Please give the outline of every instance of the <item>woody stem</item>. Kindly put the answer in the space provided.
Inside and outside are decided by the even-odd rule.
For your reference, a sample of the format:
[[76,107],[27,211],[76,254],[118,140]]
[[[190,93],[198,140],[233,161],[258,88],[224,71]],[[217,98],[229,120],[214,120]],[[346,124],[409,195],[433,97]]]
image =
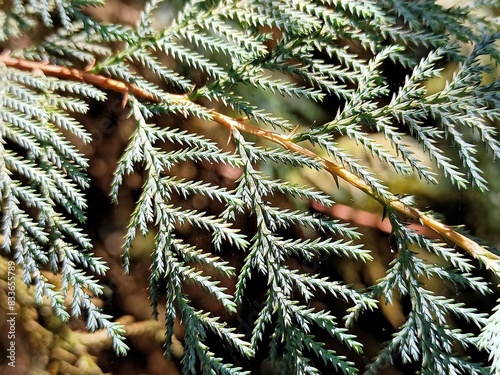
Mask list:
[[[430,228],[449,241],[461,247],[472,256],[482,261],[486,267],[500,273],[500,257],[484,248],[474,241],[464,236],[448,226],[443,224],[414,208],[403,203],[395,196],[384,199],[378,195],[361,179],[341,166],[316,154],[310,150],[294,142],[289,138],[278,133],[266,130],[215,111],[211,110],[214,121],[226,127],[231,131],[237,130],[263,138],[294,152],[314,159],[320,162],[325,170],[336,178],[340,178],[369,195],[381,203],[413,219]],[[178,95],[168,93],[162,97],[154,95],[132,84],[100,75],[43,62],[30,61],[11,57],[6,54],[0,54],[0,62],[10,67],[29,71],[34,70],[41,71],[46,75],[75,81],[84,82],[102,88],[123,94],[125,101],[130,94],[142,99],[154,102],[164,102],[179,104],[188,104],[192,106],[202,106],[192,102],[187,95]]]

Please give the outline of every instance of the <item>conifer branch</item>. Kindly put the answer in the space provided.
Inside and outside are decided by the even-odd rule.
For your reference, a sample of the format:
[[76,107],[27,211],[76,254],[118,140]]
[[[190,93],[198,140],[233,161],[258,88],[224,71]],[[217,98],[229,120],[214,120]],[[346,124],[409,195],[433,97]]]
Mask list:
[[[500,349],[489,344],[500,340],[498,307],[487,314],[462,292],[485,296],[493,289],[476,268],[478,263],[500,275],[499,253],[420,208],[437,204],[436,196],[460,189],[497,190],[499,173],[492,164],[500,158],[498,127],[500,121],[498,21],[484,9],[495,5],[489,0],[444,9],[436,0],[405,1],[399,0],[193,0],[182,2],[147,1],[134,27],[95,20],[91,7],[104,5],[105,0],[50,0],[39,2],[17,0],[0,8],[0,77],[7,83],[0,86],[0,251],[17,264],[25,284],[32,284],[37,303],[47,298],[60,320],[83,316],[90,331],[104,328],[106,332],[85,335],[88,346],[104,342],[107,333],[117,354],[126,354],[125,338],[141,327],[128,321],[113,322],[96,301],[103,293],[103,281],[92,276],[113,277],[114,270],[94,254],[85,223],[92,165],[101,150],[91,133],[78,119],[90,119],[88,99],[106,100],[106,92],[118,93],[135,124],[112,177],[110,200],[134,205],[126,231],[123,258],[126,272],[135,270],[139,245],[146,239],[149,259],[149,300],[154,318],[164,311],[164,332],[154,337],[165,342],[165,353],[175,354],[176,335],[183,342],[180,363],[183,374],[252,374],[263,351],[279,374],[357,373],[365,337],[357,332],[357,317],[378,308],[396,332],[366,369],[374,374],[390,363],[405,373],[406,362],[421,368],[421,373],[497,373],[500,369]],[[373,212],[373,200],[383,207],[383,215],[370,214],[382,223],[367,226],[363,218],[336,216],[334,208],[346,202],[352,212]],[[191,121],[220,127],[230,140],[199,129]],[[483,194],[473,203],[472,213],[494,201],[493,194]],[[495,209],[487,208],[482,223],[489,227],[499,220]],[[326,269],[332,260],[355,262],[357,270],[351,273],[341,265]],[[431,83],[447,76],[444,66],[456,72],[442,87],[433,91]],[[154,20],[167,9],[174,17],[164,26]],[[468,357],[470,345],[480,350],[479,364]],[[375,244],[375,228],[391,234]],[[188,119],[187,127],[171,125],[179,116]],[[320,177],[329,173],[337,183],[338,190]],[[197,302],[196,293],[210,298],[210,305]],[[30,43],[10,53],[19,38]],[[86,155],[80,150],[81,143],[97,151]],[[195,167],[197,175],[181,173],[186,166]],[[42,25],[44,33],[35,39],[29,37]],[[231,171],[223,180],[212,171]],[[368,269],[384,264],[376,277]],[[175,328],[179,319],[184,329],[179,337]],[[478,336],[464,321],[475,325],[482,333]],[[246,326],[236,326],[235,317]]]
[[[340,178],[377,200],[381,205],[390,207],[410,218],[417,221],[433,230],[444,238],[465,250],[473,257],[479,260],[489,269],[500,274],[500,256],[489,251],[474,241],[456,231],[452,228],[405,204],[397,196],[382,197],[378,195],[361,179],[341,166],[316,154],[310,150],[298,144],[293,141],[293,133],[287,136],[249,124],[245,119],[237,119],[210,109],[209,111],[214,121],[226,127],[231,131],[238,130],[270,141],[298,154],[317,160],[335,179]],[[9,57],[6,53],[1,53],[0,61],[6,65],[23,70],[34,71],[40,71],[49,76],[88,83],[98,87],[120,93],[124,96],[124,104],[128,99],[128,95],[131,94],[146,101],[159,102],[165,101],[175,105],[192,106],[207,110],[199,105],[191,101],[188,95],[180,95],[168,93],[162,98],[155,95],[133,84],[110,78],[97,74],[50,64],[46,62],[38,62]]]
[[237,129],[246,133],[255,135],[273,142],[289,150],[297,153],[320,161],[324,168],[336,178],[341,178],[353,186],[364,192],[379,202],[384,206],[388,206],[412,219],[417,221],[435,231],[444,238],[466,250],[470,255],[484,263],[486,267],[497,273],[500,272],[500,256],[489,251],[474,241],[459,233],[452,228],[436,220],[414,208],[407,205],[395,196],[390,196],[388,200],[376,194],[365,182],[341,166],[331,161],[317,155],[313,152],[306,148],[297,144],[289,137],[248,124],[244,122],[213,111],[214,120],[230,129]]

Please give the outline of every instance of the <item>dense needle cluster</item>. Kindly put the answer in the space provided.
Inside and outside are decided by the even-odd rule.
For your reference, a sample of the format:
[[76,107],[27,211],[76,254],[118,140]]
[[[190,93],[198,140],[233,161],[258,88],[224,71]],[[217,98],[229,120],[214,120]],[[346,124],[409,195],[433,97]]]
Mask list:
[[[261,345],[269,345],[269,359],[280,374],[319,374],[321,367],[349,375],[363,370],[321,341],[318,331],[332,336],[348,350],[362,354],[363,346],[349,329],[363,312],[397,299],[407,298],[410,308],[404,324],[365,369],[371,375],[395,360],[419,364],[421,374],[500,373],[500,310],[487,315],[426,288],[426,280],[436,278],[483,295],[492,292],[486,281],[471,274],[481,263],[500,277],[499,257],[484,249],[480,253],[450,235],[455,244],[428,238],[408,228],[401,211],[419,219],[408,200],[401,202],[378,176],[337,141],[344,135],[400,175],[416,175],[431,186],[437,183],[436,174],[404,140],[411,135],[455,189],[489,189],[478,154],[486,148],[489,161],[500,157],[497,128],[500,120],[499,84],[494,72],[500,60],[498,22],[487,14],[496,1],[472,1],[463,7],[446,9],[432,1],[270,0],[192,0],[175,10],[174,21],[162,28],[155,25],[155,15],[170,6],[159,1],[148,1],[136,26],[102,23],[90,16],[86,7],[101,6],[104,1],[14,1],[0,10],[0,42],[5,50],[0,62],[0,176],[2,250],[22,268],[25,282],[35,286],[37,300],[47,299],[61,319],[84,314],[89,330],[106,328],[117,353],[126,354],[125,330],[91,302],[103,289],[93,275],[105,275],[108,266],[92,254],[92,245],[82,228],[85,218],[88,162],[69,139],[68,134],[87,144],[92,138],[74,116],[88,111],[89,100],[107,100],[103,89],[120,91],[137,126],[116,168],[110,196],[116,202],[125,177],[139,170],[145,175],[141,192],[128,226],[124,259],[127,269],[133,240],[152,231],[156,234],[151,256],[150,295],[155,315],[160,294],[166,301],[166,349],[169,353],[175,317],[181,318],[185,331],[182,365],[185,374],[243,374]],[[363,247],[361,235],[351,226],[307,209],[303,202],[315,202],[326,208],[334,203],[329,193],[288,181],[287,173],[269,172],[276,163],[283,172],[298,169],[327,170],[378,200],[391,223],[397,253],[384,278],[369,290],[359,290],[316,272],[311,273],[290,266],[289,259],[308,261],[328,254],[370,263],[370,249]],[[266,289],[251,333],[246,335],[193,305],[184,291],[185,283],[195,283],[219,300],[228,312],[238,315],[254,278],[265,280]],[[184,180],[168,172],[183,162],[225,164],[242,171],[233,191],[207,182]],[[264,95],[290,109],[290,103],[319,103],[329,100],[338,106],[336,117],[326,122],[295,123],[291,113],[271,109],[259,97]],[[204,123],[216,122],[229,128],[232,151],[223,151],[223,144],[191,131],[158,125],[159,116],[193,117]],[[225,206],[219,214],[173,205],[173,197],[199,195]],[[311,308],[309,302],[316,293],[325,293],[349,306],[343,321],[328,311]],[[178,235],[177,228],[185,223],[210,233],[210,251],[199,248]],[[457,71],[442,90],[429,94],[423,83],[439,75],[445,63],[454,63]],[[13,49],[11,41],[44,24],[47,34],[24,50]],[[196,266],[206,266],[222,275],[238,277],[234,296]],[[389,85],[384,64],[398,65],[410,73],[396,88]],[[238,270],[216,255],[228,246],[245,258]],[[233,350],[234,363],[207,344],[208,332]],[[464,353],[469,346],[489,351],[489,364],[473,363]],[[251,215],[256,225],[251,237],[234,225],[240,215]],[[481,330],[480,338],[452,323],[454,317],[471,323]],[[274,204],[273,196],[286,197],[298,207],[294,210]],[[315,234],[308,239],[288,236],[296,226]],[[61,285],[55,287],[45,277],[47,269],[61,276]],[[40,61],[39,69],[26,70],[19,61]],[[441,261],[431,264],[420,257],[423,250]],[[381,144],[371,135],[380,132],[389,143]],[[64,306],[67,293],[73,294],[71,307]],[[462,246],[477,259],[473,260],[454,245]],[[65,76],[58,68],[74,69]]]

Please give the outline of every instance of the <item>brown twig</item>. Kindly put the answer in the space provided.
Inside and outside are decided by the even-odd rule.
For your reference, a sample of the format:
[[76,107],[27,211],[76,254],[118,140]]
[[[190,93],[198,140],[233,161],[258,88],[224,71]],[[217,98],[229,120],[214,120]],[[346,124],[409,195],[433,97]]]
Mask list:
[[[125,336],[128,338],[139,336],[145,336],[156,343],[161,344],[165,343],[166,336],[163,324],[157,320],[154,319],[135,322],[132,316],[124,316],[117,321],[125,327]],[[81,331],[79,332],[72,332],[72,334],[77,340],[81,344],[95,351],[109,348],[112,346],[112,342],[105,329],[100,331],[94,332]],[[172,354],[177,358],[182,358],[184,349],[182,342],[173,334],[171,338],[171,344]]]
[[[384,199],[379,196],[361,179],[341,166],[316,154],[312,151],[294,142],[291,137],[257,127],[248,123],[241,119],[236,119],[213,110],[212,111],[213,120],[226,127],[231,131],[237,130],[266,139],[296,153],[312,158],[320,162],[326,170],[336,178],[341,178],[353,186],[369,195],[381,203],[413,219],[430,228],[446,239],[464,249],[472,256],[482,261],[486,267],[500,274],[500,256],[489,251],[472,240],[418,210],[403,203],[396,196],[392,196],[388,199]],[[40,71],[49,76],[92,84],[98,87],[123,94],[125,103],[130,94],[142,99],[157,102],[165,101],[171,103],[201,106],[192,102],[187,95],[167,94],[161,98],[146,91],[132,84],[124,82],[96,74],[41,62],[31,61],[10,57],[6,54],[0,54],[0,62],[8,66],[29,71],[33,70]]]
[[443,224],[418,210],[403,203],[395,196],[391,196],[387,201],[381,198],[362,180],[358,177],[345,169],[341,166],[316,154],[310,150],[293,142],[286,136],[265,130],[249,124],[234,120],[228,116],[218,113],[214,113],[214,120],[230,129],[235,129],[258,136],[278,144],[287,149],[295,152],[315,159],[321,162],[325,170],[333,175],[341,178],[353,186],[369,195],[382,204],[390,207],[432,229],[444,238],[466,250],[470,255],[482,261],[486,267],[500,274],[500,256],[496,255],[465,236],[457,232],[449,226]]

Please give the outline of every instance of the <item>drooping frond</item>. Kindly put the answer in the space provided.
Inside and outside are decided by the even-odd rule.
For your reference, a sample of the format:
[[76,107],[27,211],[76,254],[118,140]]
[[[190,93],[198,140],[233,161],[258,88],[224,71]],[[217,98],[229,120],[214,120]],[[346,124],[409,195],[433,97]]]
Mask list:
[[[101,100],[105,98],[104,93],[86,84],[69,85],[63,81],[41,75],[22,72],[0,65],[0,76],[2,80],[0,107],[0,197],[2,204],[1,227],[3,238],[2,249],[14,257],[23,270],[25,283],[34,283],[38,304],[45,297],[50,299],[50,303],[60,318],[66,322],[71,315],[77,317],[83,314],[87,317],[87,326],[91,331],[105,327],[113,339],[115,349],[120,353],[125,353],[127,347],[123,342],[123,328],[115,323],[91,302],[92,296],[102,294],[102,288],[94,277],[87,274],[104,275],[108,269],[103,261],[92,255],[90,239],[82,230],[87,206],[83,190],[89,185],[86,173],[88,162],[67,139],[69,133],[85,142],[90,142],[90,136],[73,115],[87,112],[88,104],[74,95],[79,94],[89,98]],[[61,288],[56,288],[47,278],[46,271],[61,275]],[[73,302],[68,312],[65,304],[65,297],[72,291]]]
[[[400,177],[420,183],[424,191],[437,191],[448,181],[453,189],[486,191],[493,185],[488,172],[500,157],[498,126],[500,121],[498,20],[486,12],[496,2],[479,0],[462,7],[444,8],[435,1],[369,0],[195,0],[180,2],[148,1],[134,25],[103,22],[92,16],[92,8],[106,5],[101,0],[12,1],[0,9],[0,80],[0,187],[2,250],[24,270],[24,282],[35,285],[37,299],[47,298],[61,319],[84,315],[89,329],[106,328],[118,353],[125,353],[124,330],[92,303],[91,297],[102,293],[103,286],[95,279],[108,271],[103,261],[92,254],[92,244],[84,229],[89,162],[74,145],[91,143],[90,133],[76,118],[87,113],[90,102],[107,100],[105,92],[122,94],[122,105],[135,125],[118,161],[111,184],[111,200],[120,205],[127,179],[134,174],[141,180],[125,235],[124,260],[126,271],[134,272],[132,254],[140,237],[151,235],[149,295],[155,317],[165,304],[166,353],[171,353],[175,325],[179,320],[183,326],[182,374],[250,374],[253,362],[264,355],[276,374],[358,373],[363,341],[354,328],[359,317],[379,307],[404,305],[401,324],[365,370],[372,375],[399,359],[403,367],[410,364],[423,374],[466,373],[483,374],[500,370],[500,353],[488,343],[500,341],[498,308],[489,315],[461,302],[458,291],[467,290],[483,297],[492,289],[478,274],[477,262],[500,276],[500,257],[422,210],[417,199],[406,199],[392,182]],[[353,191],[370,196],[389,220],[388,231],[396,249],[387,263],[365,230],[330,215],[342,197],[354,206],[359,203]],[[190,287],[210,296],[228,321],[194,301]],[[362,267],[377,260],[386,274],[377,281]],[[488,351],[491,368],[467,357],[472,350]],[[357,276],[334,269],[342,261],[356,266]],[[435,89],[429,84],[452,69],[445,86]],[[16,48],[21,36],[35,34],[41,32],[30,45]],[[57,288],[46,275],[49,271],[61,276]],[[179,172],[183,165],[197,171],[187,178]],[[322,181],[326,173],[332,175],[336,185]],[[218,278],[232,279],[234,291]],[[172,21],[161,21],[166,8]],[[332,303],[316,303],[319,295]],[[443,237],[438,240],[429,235],[429,230]],[[68,308],[65,303],[69,294],[73,299]]]

